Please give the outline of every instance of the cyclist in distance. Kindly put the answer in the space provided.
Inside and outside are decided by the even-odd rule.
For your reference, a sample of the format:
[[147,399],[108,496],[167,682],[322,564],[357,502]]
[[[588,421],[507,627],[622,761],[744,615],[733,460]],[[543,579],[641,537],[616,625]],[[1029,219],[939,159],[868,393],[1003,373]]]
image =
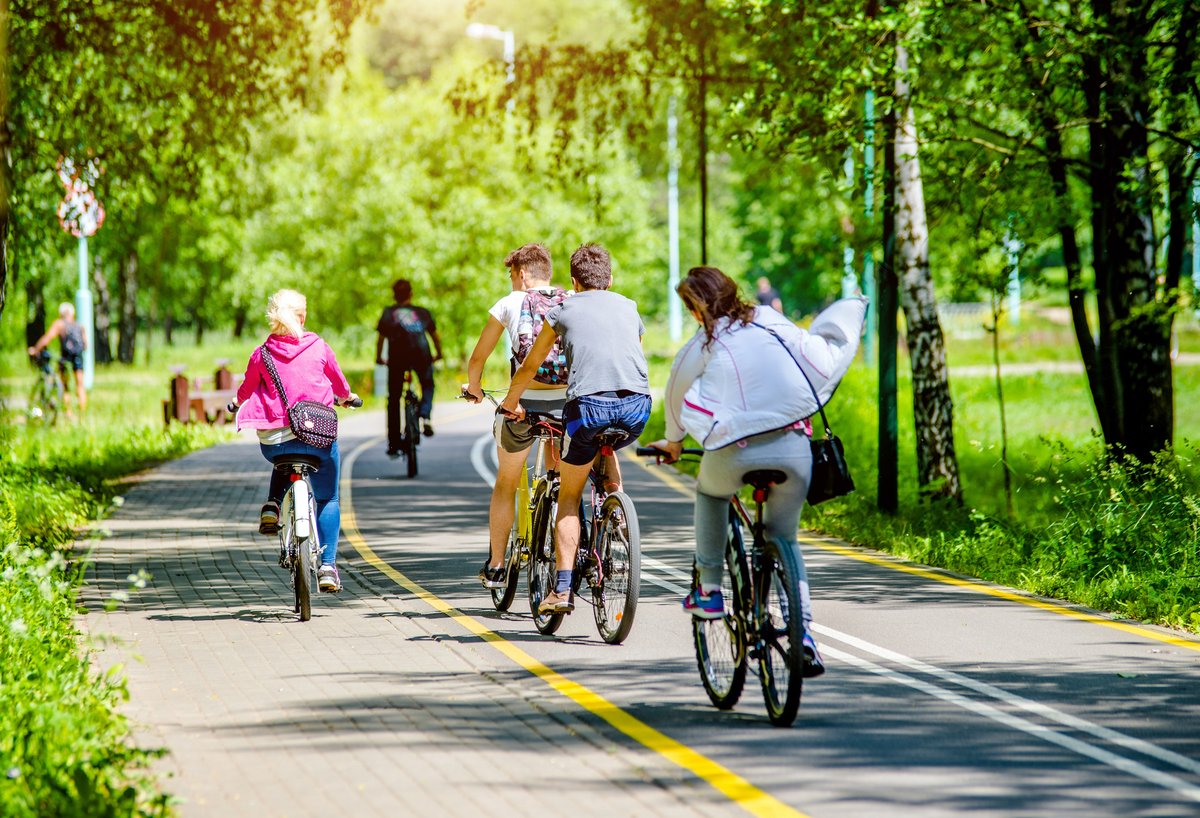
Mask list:
[[[388,390],[387,413],[388,457],[398,457],[401,447],[402,435],[400,418],[404,392],[404,378],[407,371],[414,371],[421,388],[420,412],[423,435],[433,436],[431,421],[434,387],[434,363],[443,357],[441,341],[432,314],[426,309],[412,304],[413,287],[407,279],[398,279],[392,286],[395,303],[384,310],[377,324],[376,363],[388,365]],[[384,359],[384,345],[387,341],[387,357]],[[430,338],[434,347],[432,353],[429,344]]]
[[[520,419],[525,412],[518,402],[557,340],[561,338],[569,372],[566,403],[563,412],[566,440],[559,468],[560,482],[557,522],[556,589],[540,601],[541,613],[569,613],[575,608],[570,589],[580,534],[580,501],[593,463],[601,450],[596,438],[605,428],[616,427],[630,434],[621,446],[633,443],[644,428],[651,409],[646,359],[640,342],[645,330],[635,302],[608,290],[612,284],[611,257],[599,244],[584,244],[571,255],[570,266],[574,295],[546,313],[544,324],[527,357],[514,374],[508,393],[500,406],[502,412]],[[620,477],[615,457],[604,464],[607,491],[620,490]]]
[[785,481],[772,487],[764,516],[765,534],[796,549],[800,568],[800,588],[807,676],[817,676],[825,670],[809,628],[812,618],[809,584],[795,538],[812,471],[810,416],[818,411],[814,388],[826,403],[853,360],[861,334],[866,306],[865,298],[848,298],[835,303],[816,318],[810,331],[799,328],[768,305],[755,306],[742,299],[735,282],[715,267],[692,268],[676,290],[701,327],[675,357],[665,392],[666,438],[649,445],[667,452],[667,461],[679,459],[685,434],[691,434],[706,450],[697,480],[694,517],[699,588],[686,595],[682,608],[696,617],[716,619],[723,617],[726,607],[721,591],[730,500],[743,484],[742,476],[753,469],[776,469],[788,475]]
[[37,357],[57,337],[60,342],[59,374],[64,388],[64,409],[70,418],[69,396],[71,392],[71,385],[68,379],[68,366],[72,370],[75,389],[81,416],[87,408],[87,394],[84,382],[84,367],[83,356],[88,344],[87,334],[83,326],[76,321],[75,307],[70,302],[64,302],[58,307],[59,318],[54,321],[44,335],[36,341],[34,345],[27,350],[30,357]]
[[[287,454],[308,454],[320,459],[319,469],[310,477],[317,508],[317,531],[323,549],[322,564],[318,571],[318,587],[321,592],[336,592],[342,588],[335,561],[340,527],[339,476],[340,460],[337,440],[327,449],[310,445],[297,439],[291,430],[287,414],[263,357],[262,347],[256,347],[249,357],[244,379],[236,392],[237,427],[256,429],[262,454],[269,463],[277,456]],[[329,406],[355,398],[331,348],[318,334],[303,330],[307,315],[306,297],[295,290],[283,289],[269,297],[266,315],[271,331],[264,344],[271,354],[289,405],[305,400],[316,401]],[[272,468],[267,500],[260,512],[260,532],[272,536],[278,531],[280,504],[287,489],[287,475]]]
[[[503,260],[513,289],[490,308],[487,321],[468,361],[468,383],[462,386],[464,397],[476,404],[484,399],[481,383],[484,365],[503,335],[508,335],[514,371],[527,357],[549,310],[566,299],[570,292],[551,285],[552,265],[550,252],[541,244],[527,244],[513,251]],[[497,415],[493,428],[497,444],[498,466],[490,504],[489,521],[489,555],[478,574],[485,588],[502,588],[507,581],[504,554],[515,512],[515,496],[529,450],[536,439],[533,426],[525,421]],[[525,407],[536,412],[560,414],[566,401],[567,377],[565,354],[556,346],[530,382]]]

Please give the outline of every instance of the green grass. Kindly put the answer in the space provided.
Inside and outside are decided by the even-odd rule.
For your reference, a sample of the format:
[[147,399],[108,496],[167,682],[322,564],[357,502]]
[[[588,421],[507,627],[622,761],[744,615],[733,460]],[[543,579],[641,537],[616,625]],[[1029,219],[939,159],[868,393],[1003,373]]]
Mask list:
[[73,549],[80,532],[105,515],[117,500],[124,476],[223,439],[227,433],[207,427],[164,426],[125,412],[130,387],[100,383],[99,396],[110,390],[117,399],[110,407],[101,396],[84,422],[47,429],[23,426],[18,415],[0,415],[0,605],[0,755],[4,774],[0,779],[0,815],[13,818],[100,816],[139,818],[174,815],[173,803],[147,767],[158,752],[137,747],[131,740],[130,726],[118,709],[128,693],[120,673],[96,675],[76,627],[77,597],[85,555]]

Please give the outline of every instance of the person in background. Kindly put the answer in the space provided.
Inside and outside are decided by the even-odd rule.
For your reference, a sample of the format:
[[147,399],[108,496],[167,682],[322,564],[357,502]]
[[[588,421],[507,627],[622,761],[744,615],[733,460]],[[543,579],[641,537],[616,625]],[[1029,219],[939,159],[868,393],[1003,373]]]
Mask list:
[[783,308],[779,292],[773,287],[767,277],[762,276],[757,279],[757,287],[756,296],[758,304],[762,306],[768,306],[777,312],[783,314]]
[[76,314],[75,308],[70,302],[64,302],[58,307],[59,318],[55,320],[47,331],[27,350],[30,357],[37,357],[57,337],[60,342],[60,351],[59,372],[64,388],[64,406],[67,417],[71,416],[69,397],[72,392],[68,374],[68,367],[73,372],[74,386],[81,416],[86,409],[88,397],[84,381],[84,365],[83,356],[89,342],[84,327],[75,320]]
[[815,677],[825,669],[810,629],[812,618],[809,584],[797,540],[797,529],[812,473],[811,426],[807,419],[818,410],[818,394],[826,402],[855,356],[865,314],[865,299],[854,298],[838,301],[814,320],[811,332],[801,329],[769,306],[755,306],[743,300],[734,281],[714,267],[699,267],[691,269],[676,290],[701,327],[676,355],[664,394],[666,437],[649,445],[666,452],[668,462],[679,459],[685,434],[691,434],[706,450],[697,479],[694,514],[698,584],[682,601],[683,610],[698,618],[718,619],[726,615],[722,587],[729,501],[743,486],[742,476],[751,470],[772,469],[785,473],[786,479],[772,487],[764,518],[766,535],[797,551],[804,637],[805,677]]
[[[291,429],[287,413],[264,359],[263,348],[269,351],[290,406],[305,399],[330,406],[356,399],[329,345],[318,334],[303,330],[307,315],[306,297],[295,290],[283,289],[269,297],[266,315],[270,329],[268,339],[251,353],[243,380],[233,401],[238,429],[249,428],[256,430],[262,455],[269,462],[281,454],[307,454],[319,458],[321,464],[311,478],[314,498],[316,502],[318,537],[323,548],[321,565],[318,571],[318,587],[321,592],[337,592],[342,588],[336,562],[340,524],[339,477],[340,458],[337,440],[328,449],[313,446],[296,438]],[[260,512],[260,532],[266,535],[277,534],[281,502],[287,488],[287,475],[272,468],[267,500]]]
[[[431,423],[434,387],[434,363],[443,357],[441,341],[432,315],[429,310],[412,304],[413,287],[407,279],[398,279],[392,286],[395,303],[384,310],[377,324],[376,364],[387,364],[388,370],[387,431],[388,439],[387,453],[389,457],[398,457],[401,446],[401,428],[400,417],[406,371],[414,371],[421,387],[420,413],[423,434],[431,437],[434,433]],[[431,353],[429,343],[431,338],[434,348]],[[387,344],[386,358],[384,352],[385,340]]]

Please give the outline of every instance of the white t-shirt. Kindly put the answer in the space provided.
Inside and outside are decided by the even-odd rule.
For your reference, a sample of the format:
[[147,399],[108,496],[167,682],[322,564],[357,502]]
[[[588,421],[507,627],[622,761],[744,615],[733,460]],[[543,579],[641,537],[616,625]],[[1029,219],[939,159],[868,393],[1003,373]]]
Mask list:
[[512,291],[500,299],[489,311],[489,315],[493,316],[506,327],[510,346],[509,350],[510,358],[517,345],[517,330],[520,311],[525,295],[525,291]]

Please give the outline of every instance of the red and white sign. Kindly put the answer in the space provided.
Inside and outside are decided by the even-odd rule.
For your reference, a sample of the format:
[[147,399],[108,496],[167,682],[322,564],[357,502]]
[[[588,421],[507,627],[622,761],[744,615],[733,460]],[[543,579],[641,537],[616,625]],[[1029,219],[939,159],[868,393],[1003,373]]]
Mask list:
[[91,189],[103,170],[96,159],[92,158],[78,166],[72,158],[64,156],[58,160],[55,171],[67,192],[56,210],[62,228],[75,237],[89,237],[95,234],[103,224],[105,216],[104,208]]

